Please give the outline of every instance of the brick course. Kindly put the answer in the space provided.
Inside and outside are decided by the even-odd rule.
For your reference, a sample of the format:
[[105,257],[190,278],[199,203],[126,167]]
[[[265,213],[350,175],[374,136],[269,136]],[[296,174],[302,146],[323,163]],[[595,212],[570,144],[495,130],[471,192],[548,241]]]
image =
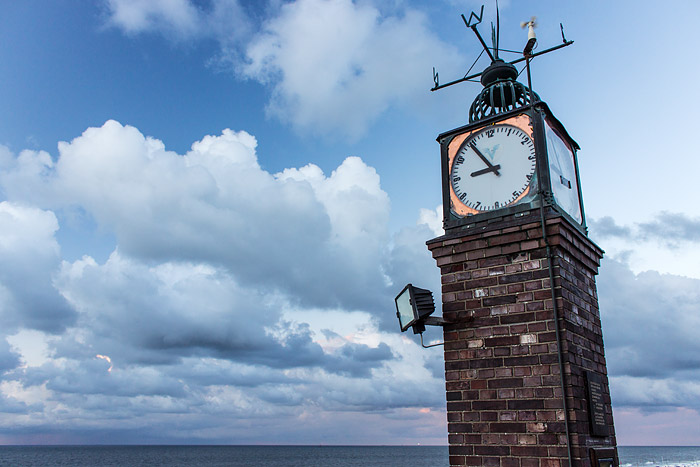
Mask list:
[[[495,465],[525,467],[568,466],[567,444],[548,260],[538,210],[483,222],[427,242],[428,246],[441,270],[442,282],[443,318],[449,323],[444,328],[448,425],[451,465]],[[556,301],[559,315],[573,465],[589,467],[588,448],[593,447],[616,447],[595,281],[603,251],[554,211],[548,208],[546,226],[552,257]],[[605,411],[609,437],[593,437],[590,433],[584,374],[586,369],[603,375]]]

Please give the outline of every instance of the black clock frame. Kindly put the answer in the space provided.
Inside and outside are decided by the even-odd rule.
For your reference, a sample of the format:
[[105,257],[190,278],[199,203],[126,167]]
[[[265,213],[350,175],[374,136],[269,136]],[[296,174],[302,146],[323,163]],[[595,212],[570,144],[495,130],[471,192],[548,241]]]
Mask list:
[[[439,135],[437,139],[441,147],[442,187],[443,205],[443,228],[447,234],[468,229],[471,225],[482,221],[519,213],[538,208],[543,205],[552,207],[583,233],[587,235],[587,230],[581,188],[577,152],[580,148],[561,123],[553,114],[545,102],[537,101],[536,103],[496,115],[452,130]],[[451,141],[456,137],[470,131],[492,125],[498,124],[512,117],[524,114],[528,115],[532,124],[536,161],[537,184],[535,197],[529,201],[522,201],[517,204],[490,211],[462,217],[452,213],[450,195],[450,174],[448,148]],[[581,223],[573,218],[560,206],[556,203],[553,193],[549,167],[549,157],[547,148],[545,129],[547,118],[556,131],[572,149],[581,216]]]

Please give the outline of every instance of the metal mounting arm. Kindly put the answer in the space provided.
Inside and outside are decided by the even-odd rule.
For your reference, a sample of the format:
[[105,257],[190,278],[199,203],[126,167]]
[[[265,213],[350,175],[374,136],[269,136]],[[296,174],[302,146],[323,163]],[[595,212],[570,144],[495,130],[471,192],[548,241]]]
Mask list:
[[421,345],[424,348],[428,348],[444,345],[444,342],[434,343],[436,344],[425,345],[423,340],[423,336],[422,333],[420,333]]
[[[423,325],[443,326],[448,323],[443,318],[439,317],[434,317],[430,316],[425,318],[422,322]],[[444,345],[444,342],[434,343],[436,344],[425,345],[423,341],[423,333],[421,330],[420,334],[421,346],[424,348],[429,348],[437,346]]]
[[423,324],[427,325],[436,326],[443,326],[446,324],[450,324],[444,320],[444,319],[440,317],[436,317],[431,316],[424,318],[423,323]]

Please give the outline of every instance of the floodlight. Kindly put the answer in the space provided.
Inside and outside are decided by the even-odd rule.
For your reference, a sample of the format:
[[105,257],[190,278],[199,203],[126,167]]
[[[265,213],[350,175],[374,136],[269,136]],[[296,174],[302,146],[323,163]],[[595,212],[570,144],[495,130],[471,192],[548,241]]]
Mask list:
[[399,320],[401,331],[404,332],[411,326],[415,335],[421,333],[425,330],[425,325],[443,325],[444,321],[440,318],[431,318],[430,316],[435,310],[435,306],[432,291],[415,287],[409,283],[404,288],[395,299],[397,314]]

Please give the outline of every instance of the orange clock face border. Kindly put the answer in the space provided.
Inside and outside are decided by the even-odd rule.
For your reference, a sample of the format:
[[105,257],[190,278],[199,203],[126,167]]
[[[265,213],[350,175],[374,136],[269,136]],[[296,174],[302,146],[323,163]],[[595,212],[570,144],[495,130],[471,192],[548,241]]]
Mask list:
[[[499,125],[511,125],[525,132],[534,143],[534,132],[531,119],[528,115],[523,113],[503,120],[487,124],[461,134],[454,137],[450,142],[447,149],[448,165],[448,174],[452,174],[453,165],[457,154],[465,140],[488,127]],[[449,185],[451,211],[462,217],[478,214],[486,211],[479,211],[463,204],[457,196],[451,183]],[[532,187],[528,186],[509,206],[515,205],[530,193]]]

